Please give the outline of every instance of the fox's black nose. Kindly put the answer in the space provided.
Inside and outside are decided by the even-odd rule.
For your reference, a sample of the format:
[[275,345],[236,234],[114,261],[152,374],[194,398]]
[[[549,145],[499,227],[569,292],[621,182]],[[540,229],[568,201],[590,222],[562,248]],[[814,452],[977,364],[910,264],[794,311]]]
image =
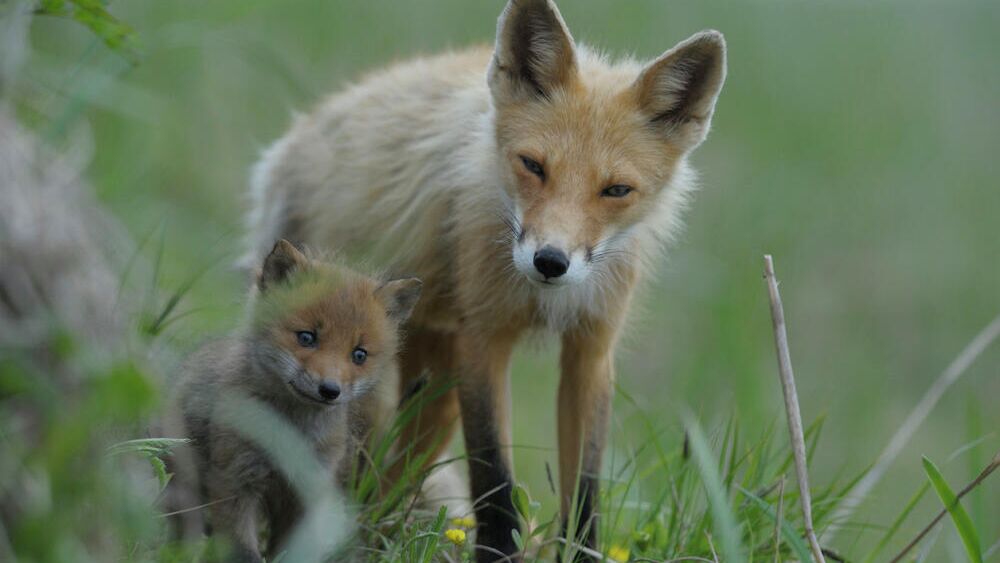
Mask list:
[[320,396],[324,399],[330,401],[335,400],[341,393],[340,387],[336,382],[324,381],[319,384],[318,391]]
[[565,253],[551,246],[546,246],[536,252],[534,256],[533,263],[537,271],[547,278],[556,278],[561,276],[566,273],[569,267],[569,259]]

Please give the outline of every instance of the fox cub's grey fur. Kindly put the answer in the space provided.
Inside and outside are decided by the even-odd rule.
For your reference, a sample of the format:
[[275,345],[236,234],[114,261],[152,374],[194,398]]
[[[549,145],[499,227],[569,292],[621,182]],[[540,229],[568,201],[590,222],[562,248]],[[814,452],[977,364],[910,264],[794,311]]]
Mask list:
[[[187,362],[176,397],[173,421],[193,445],[179,456],[173,510],[207,503],[210,529],[230,542],[234,561],[261,561],[257,526],[260,516],[269,523],[270,533],[267,550],[270,559],[283,544],[303,511],[284,475],[252,441],[254,428],[238,428],[223,413],[231,397],[249,397],[278,414],[312,446],[332,481],[345,479],[358,455],[357,448],[380,414],[380,382],[390,383],[395,378],[398,332],[419,297],[421,282],[413,278],[383,282],[334,265],[307,258],[285,240],[279,241],[264,262],[249,307],[247,325],[227,338],[206,345]],[[187,517],[180,522],[185,534],[200,533],[200,523]]]

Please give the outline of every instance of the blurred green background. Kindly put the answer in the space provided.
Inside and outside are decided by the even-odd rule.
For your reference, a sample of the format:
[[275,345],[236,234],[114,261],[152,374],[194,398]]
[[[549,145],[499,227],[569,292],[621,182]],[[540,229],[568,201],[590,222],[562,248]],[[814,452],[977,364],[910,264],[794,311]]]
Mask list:
[[[708,141],[693,157],[704,184],[688,216],[686,233],[663,259],[661,273],[640,298],[619,361],[619,383],[663,429],[668,446],[681,440],[679,413],[690,408],[711,428],[734,413],[750,436],[772,425],[785,432],[762,267],[762,254],[774,253],[785,306],[804,419],[828,417],[812,472],[817,484],[866,469],[939,372],[1000,310],[1000,170],[996,153],[1000,145],[1000,2],[751,2],[563,0],[560,7],[576,39],[612,53],[651,58],[703,27],[722,30],[729,44],[729,75]],[[23,72],[20,114],[58,144],[88,138],[92,152],[88,178],[137,239],[163,236],[165,287],[176,287],[201,274],[168,336],[184,349],[234,324],[245,281],[229,266],[240,252],[248,170],[264,147],[285,131],[293,114],[370,69],[414,56],[490,41],[502,2],[368,0],[361,2],[211,0],[181,1],[134,0],[112,4],[111,11],[137,31],[139,59],[134,66],[72,21],[37,17],[31,28],[32,53]],[[854,520],[885,526],[922,482],[921,453],[935,459],[956,488],[972,478],[1000,447],[1000,345],[986,352],[938,406]],[[555,463],[555,346],[522,350],[513,369],[515,442],[529,447],[516,452],[517,473],[537,497],[548,498],[544,463]],[[1000,481],[992,480],[970,498],[968,506],[987,547],[1000,536]],[[939,508],[938,500],[927,495],[898,539],[907,540]],[[640,423],[621,397],[613,435],[618,442]],[[849,555],[872,540],[861,531],[842,534],[837,548]],[[953,538],[939,543],[937,561],[956,555]],[[952,452],[978,441],[948,464]]]

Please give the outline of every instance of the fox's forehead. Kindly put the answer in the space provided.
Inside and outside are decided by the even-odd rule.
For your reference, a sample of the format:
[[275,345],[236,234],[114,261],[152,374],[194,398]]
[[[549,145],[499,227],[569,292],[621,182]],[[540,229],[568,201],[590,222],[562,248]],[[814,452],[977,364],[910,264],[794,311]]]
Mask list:
[[290,316],[311,326],[344,330],[350,330],[356,328],[369,327],[383,316],[371,289],[361,284],[352,284],[313,295],[313,299],[290,310]]
[[553,93],[549,98],[497,109],[497,138],[501,147],[508,152],[522,154],[545,164],[547,168],[591,176],[596,182],[607,181],[645,183],[660,182],[668,175],[679,154],[649,122],[648,116],[641,112],[637,98],[630,87],[631,82],[620,83],[603,79],[593,84],[581,80],[580,84]]
[[382,330],[385,319],[385,315],[374,294],[375,283],[365,278],[342,275],[328,276],[316,271],[293,277],[288,285],[264,297],[259,305],[260,322],[274,322],[301,330],[325,330],[333,333],[354,334],[360,332],[377,333]]
[[350,291],[341,290],[323,296],[310,303],[303,304],[289,312],[289,318],[309,327],[313,327],[321,329],[330,329],[351,330],[357,328],[362,328],[372,324],[376,319],[375,310],[372,304],[373,298],[363,293],[354,294]]

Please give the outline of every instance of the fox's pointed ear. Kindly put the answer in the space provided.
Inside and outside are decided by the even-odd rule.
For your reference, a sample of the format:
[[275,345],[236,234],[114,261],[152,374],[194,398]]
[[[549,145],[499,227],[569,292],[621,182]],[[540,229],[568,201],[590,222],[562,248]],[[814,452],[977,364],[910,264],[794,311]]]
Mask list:
[[494,98],[500,102],[528,97],[548,97],[554,90],[566,85],[576,77],[576,59],[573,40],[555,4],[550,0],[510,0],[498,20],[495,50],[489,71],[488,82]]
[[376,298],[385,306],[387,315],[392,319],[401,324],[409,318],[419,299],[422,287],[422,281],[417,278],[405,278],[388,281],[381,285],[375,292]]
[[261,291],[265,291],[274,285],[282,282],[287,279],[290,274],[306,267],[309,260],[293,245],[285,239],[279,239],[264,261],[258,279],[258,287]]
[[653,123],[686,149],[693,148],[703,141],[708,131],[716,102],[726,77],[726,45],[723,35],[717,31],[709,30],[694,35],[669,50],[642,71],[634,86],[637,92],[639,105]]

